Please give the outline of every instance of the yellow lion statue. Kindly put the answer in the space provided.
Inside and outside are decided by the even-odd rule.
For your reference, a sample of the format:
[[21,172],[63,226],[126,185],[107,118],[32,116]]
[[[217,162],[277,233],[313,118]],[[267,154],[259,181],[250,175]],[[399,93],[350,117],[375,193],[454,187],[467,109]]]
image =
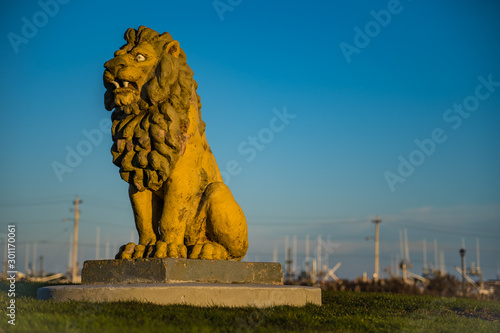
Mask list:
[[168,32],[161,34],[142,25],[136,30],[130,27],[125,34],[126,44],[116,51],[113,58],[105,63],[104,84],[107,90],[105,94],[105,106],[108,111],[114,110],[112,114],[113,161],[120,169],[120,176],[129,183],[129,195],[139,236],[139,244],[129,243],[122,246],[115,258],[174,258],[240,260],[244,257],[248,248],[248,234],[245,216],[229,189],[223,182],[220,172],[205,135],[205,124],[201,118],[201,103],[196,91],[197,84],[193,77],[193,72],[186,62],[186,54]]

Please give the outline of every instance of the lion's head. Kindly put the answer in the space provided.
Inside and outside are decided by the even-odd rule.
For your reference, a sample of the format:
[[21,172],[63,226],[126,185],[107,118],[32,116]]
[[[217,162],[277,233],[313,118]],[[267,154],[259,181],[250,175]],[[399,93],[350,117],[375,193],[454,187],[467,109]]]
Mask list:
[[[140,191],[145,189],[156,190],[160,188],[178,159],[185,142],[185,132],[189,125],[187,113],[193,102],[200,113],[201,108],[200,97],[196,94],[197,84],[193,77],[193,72],[186,62],[186,54],[168,32],[161,34],[151,29],[142,26],[136,30],[132,28],[127,30],[124,37],[127,43],[115,52],[115,57],[105,63],[104,84],[107,90],[105,94],[105,108],[110,111],[114,109],[112,116],[113,123],[112,132],[114,144],[112,148],[113,162],[120,167],[120,173],[123,179],[132,184]],[[200,119],[200,133],[204,132],[204,124]]]

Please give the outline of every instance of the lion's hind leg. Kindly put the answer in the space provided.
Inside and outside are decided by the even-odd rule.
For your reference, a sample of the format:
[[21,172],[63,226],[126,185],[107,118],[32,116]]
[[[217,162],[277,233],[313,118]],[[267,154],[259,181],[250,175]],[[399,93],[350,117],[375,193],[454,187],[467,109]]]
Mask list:
[[202,241],[192,246],[189,257],[193,259],[200,259],[241,260],[244,256],[248,248],[248,234],[246,220],[241,208],[235,200],[229,188],[223,182],[215,182],[208,185],[204,192],[200,205],[200,212],[206,223],[206,238]]

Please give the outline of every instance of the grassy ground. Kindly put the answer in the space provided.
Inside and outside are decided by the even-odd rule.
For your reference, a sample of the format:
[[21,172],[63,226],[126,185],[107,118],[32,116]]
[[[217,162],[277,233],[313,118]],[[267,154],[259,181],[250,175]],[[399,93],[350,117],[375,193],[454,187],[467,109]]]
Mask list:
[[[282,332],[286,331],[377,332],[500,332],[500,303],[454,298],[439,298],[424,296],[408,296],[385,294],[323,291],[323,306],[308,305],[302,308],[283,306],[267,309],[243,308],[228,309],[224,308],[200,308],[188,306],[164,306],[132,302],[95,304],[82,302],[58,303],[36,300],[36,290],[44,284],[17,282],[16,287],[16,323],[15,327],[6,322],[10,319],[3,314],[0,318],[0,332],[153,332]],[[0,286],[0,301],[2,312],[6,313],[6,306],[9,302],[7,285],[4,281]]]

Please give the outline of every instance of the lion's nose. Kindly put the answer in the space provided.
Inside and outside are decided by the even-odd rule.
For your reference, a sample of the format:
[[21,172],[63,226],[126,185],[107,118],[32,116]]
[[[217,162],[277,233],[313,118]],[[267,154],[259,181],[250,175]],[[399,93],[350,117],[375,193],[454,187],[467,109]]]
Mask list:
[[121,57],[116,57],[108,61],[104,64],[104,67],[108,70],[116,77],[119,70],[127,65],[126,61]]

